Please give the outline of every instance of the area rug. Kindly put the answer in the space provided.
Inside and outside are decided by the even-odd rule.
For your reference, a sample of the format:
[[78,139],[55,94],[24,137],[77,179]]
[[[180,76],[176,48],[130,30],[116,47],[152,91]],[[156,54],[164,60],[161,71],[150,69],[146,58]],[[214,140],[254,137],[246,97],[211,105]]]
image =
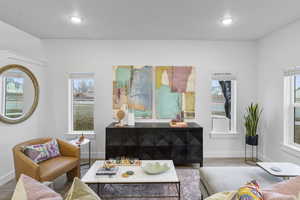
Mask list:
[[[135,185],[125,185],[122,184],[118,185],[106,185],[102,190],[103,197],[116,196],[172,196],[177,195],[176,185],[170,184],[153,184],[139,185],[141,184]],[[199,173],[197,169],[189,168],[176,168],[177,174],[181,183],[181,200],[200,200],[201,194],[199,188]],[[135,200],[145,200],[150,198],[129,198]],[[90,186],[97,192],[96,185]],[[168,200],[177,199],[175,198],[163,198]],[[118,200],[122,200],[126,198],[113,198]],[[155,197],[151,199],[159,199]]]

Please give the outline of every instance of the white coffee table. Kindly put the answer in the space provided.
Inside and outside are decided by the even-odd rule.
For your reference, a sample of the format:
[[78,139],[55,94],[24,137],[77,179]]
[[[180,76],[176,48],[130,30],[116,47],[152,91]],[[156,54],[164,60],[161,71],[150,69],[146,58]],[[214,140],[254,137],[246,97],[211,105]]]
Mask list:
[[297,165],[292,163],[286,162],[257,162],[256,164],[270,174],[277,177],[287,178],[291,177],[300,176],[300,166]]
[[[167,172],[161,174],[155,175],[149,175],[144,172],[141,166],[120,166],[117,174],[113,176],[102,176],[96,175],[96,171],[103,165],[104,161],[96,161],[88,171],[83,177],[81,181],[89,185],[92,184],[97,184],[98,193],[101,198],[101,188],[103,188],[105,184],[174,184],[177,190],[177,194],[173,196],[126,196],[126,198],[157,198],[176,197],[180,200],[180,182],[177,176],[177,174],[172,160],[142,160],[142,167],[148,163],[153,163],[158,162],[162,164],[166,163],[170,168]],[[134,171],[135,174],[126,178],[122,178],[122,173],[127,171]],[[110,198],[120,198],[119,196],[109,197]]]

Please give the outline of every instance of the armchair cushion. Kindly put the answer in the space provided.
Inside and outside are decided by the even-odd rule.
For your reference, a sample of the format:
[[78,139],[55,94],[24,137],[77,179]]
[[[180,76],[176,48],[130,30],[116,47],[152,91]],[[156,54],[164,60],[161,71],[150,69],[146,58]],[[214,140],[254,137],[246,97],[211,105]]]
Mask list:
[[58,156],[60,157],[53,158],[43,162],[42,161],[39,165],[40,169],[40,177],[41,181],[47,181],[52,180],[61,175],[71,170],[77,166],[78,166],[79,160],[78,158],[74,157]]

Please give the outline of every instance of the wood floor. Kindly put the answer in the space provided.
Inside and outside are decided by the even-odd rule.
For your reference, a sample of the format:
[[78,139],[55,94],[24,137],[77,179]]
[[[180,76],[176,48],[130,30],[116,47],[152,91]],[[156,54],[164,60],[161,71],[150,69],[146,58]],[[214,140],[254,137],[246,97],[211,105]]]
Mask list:
[[[248,166],[250,165],[245,163],[243,158],[209,158],[204,160],[204,166]],[[10,200],[14,190],[16,184],[15,180],[13,180],[4,185],[0,186],[0,200]],[[67,182],[66,178],[65,176],[61,176],[54,181],[54,187],[55,191],[56,191],[63,194],[68,190],[70,186],[70,182]],[[83,175],[87,170],[88,166],[83,166],[81,171]],[[187,168],[190,167],[190,168],[195,166],[175,166],[178,167],[183,167]]]

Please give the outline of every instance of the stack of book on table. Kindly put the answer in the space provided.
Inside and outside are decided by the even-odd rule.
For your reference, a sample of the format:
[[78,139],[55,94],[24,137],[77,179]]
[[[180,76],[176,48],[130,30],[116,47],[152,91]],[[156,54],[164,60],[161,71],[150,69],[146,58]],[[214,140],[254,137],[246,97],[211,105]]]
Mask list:
[[98,169],[96,173],[96,175],[116,175],[118,171],[118,167],[111,168],[109,169],[101,167],[101,168]]

